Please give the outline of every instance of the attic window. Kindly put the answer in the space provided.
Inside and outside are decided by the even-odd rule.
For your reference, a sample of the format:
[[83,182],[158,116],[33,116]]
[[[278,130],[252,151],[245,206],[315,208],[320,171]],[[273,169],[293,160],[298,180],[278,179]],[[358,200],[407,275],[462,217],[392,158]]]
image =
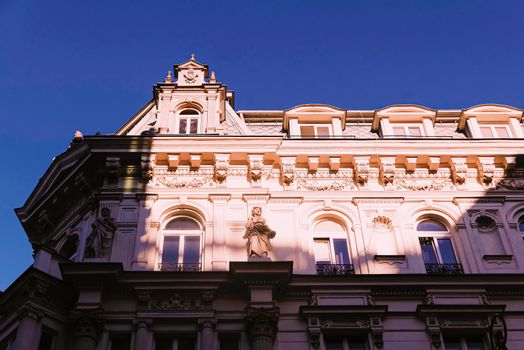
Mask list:
[[308,138],[313,138],[317,137],[321,138],[326,137],[330,137],[332,134],[331,129],[331,125],[327,124],[323,125],[310,125],[306,124],[306,125],[302,124],[301,126],[300,124],[300,129],[301,137]]
[[197,110],[193,109],[183,109],[178,115],[178,134],[197,134],[199,131],[199,126],[200,114]]

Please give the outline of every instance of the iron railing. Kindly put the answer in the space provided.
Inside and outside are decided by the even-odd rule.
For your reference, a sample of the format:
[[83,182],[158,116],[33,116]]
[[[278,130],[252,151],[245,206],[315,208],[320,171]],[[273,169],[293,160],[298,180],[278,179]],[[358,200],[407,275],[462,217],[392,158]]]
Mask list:
[[317,263],[316,265],[316,269],[317,275],[350,275],[354,274],[354,268],[352,264],[333,264]]
[[159,270],[162,271],[175,271],[186,272],[201,271],[201,264],[199,263],[159,263]]
[[464,274],[463,268],[461,264],[459,263],[453,263],[455,264],[447,263],[427,263],[425,264],[426,272],[429,274]]

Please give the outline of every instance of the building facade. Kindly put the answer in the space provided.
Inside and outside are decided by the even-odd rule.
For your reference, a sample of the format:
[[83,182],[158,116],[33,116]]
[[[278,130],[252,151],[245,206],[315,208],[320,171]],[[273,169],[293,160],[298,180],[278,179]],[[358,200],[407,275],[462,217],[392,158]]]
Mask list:
[[153,86],[153,98],[113,135],[84,136],[77,132],[67,151],[55,158],[24,205],[16,211],[34,249],[34,264],[0,295],[0,349],[39,350],[84,349],[88,350],[287,349],[354,350],[391,349],[524,349],[524,179],[522,109],[500,105],[479,105],[467,109],[436,110],[416,105],[396,105],[376,110],[347,110],[327,105],[307,104],[284,110],[234,110],[234,93],[217,80],[215,74],[193,57]]

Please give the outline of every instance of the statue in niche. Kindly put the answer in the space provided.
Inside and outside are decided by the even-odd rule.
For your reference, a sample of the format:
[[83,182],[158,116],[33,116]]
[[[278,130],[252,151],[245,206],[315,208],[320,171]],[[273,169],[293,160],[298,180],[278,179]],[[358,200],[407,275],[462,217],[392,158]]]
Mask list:
[[111,250],[112,242],[117,226],[114,220],[110,216],[110,212],[109,208],[102,208],[101,215],[92,226],[92,230],[86,241],[85,258],[105,258],[109,256]]
[[268,252],[272,250],[270,239],[275,238],[276,232],[268,227],[265,220],[262,216],[262,210],[259,206],[252,209],[252,214],[249,218],[245,226],[246,229],[243,238],[248,240],[246,245],[248,257],[268,257]]

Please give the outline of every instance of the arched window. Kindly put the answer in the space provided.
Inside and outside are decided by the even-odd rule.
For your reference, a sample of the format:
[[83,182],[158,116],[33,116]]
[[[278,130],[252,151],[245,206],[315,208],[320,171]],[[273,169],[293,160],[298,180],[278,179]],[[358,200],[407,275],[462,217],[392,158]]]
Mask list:
[[70,236],[69,236],[65,242],[60,249],[58,253],[60,255],[67,258],[72,261],[76,261],[77,257],[79,241],[79,239],[78,235],[74,234]]
[[[524,235],[524,215],[521,215],[518,220],[518,231],[522,234]],[[524,236],[523,237],[524,239]]]
[[314,227],[314,235],[313,240],[317,274],[352,274],[354,271],[350,259],[347,238],[347,233],[344,227],[336,221],[330,220],[323,220],[316,223]]
[[195,109],[183,109],[178,113],[177,132],[179,134],[199,134],[200,112]]
[[419,241],[423,260],[425,264],[426,272],[430,274],[459,274],[463,273],[462,267],[457,261],[450,234],[446,226],[437,220],[431,219],[424,219],[417,224],[417,231],[419,235]]
[[201,271],[201,248],[202,228],[199,222],[190,217],[184,216],[179,216],[168,222],[163,229],[163,238],[161,255],[162,259],[159,268],[162,271]]

